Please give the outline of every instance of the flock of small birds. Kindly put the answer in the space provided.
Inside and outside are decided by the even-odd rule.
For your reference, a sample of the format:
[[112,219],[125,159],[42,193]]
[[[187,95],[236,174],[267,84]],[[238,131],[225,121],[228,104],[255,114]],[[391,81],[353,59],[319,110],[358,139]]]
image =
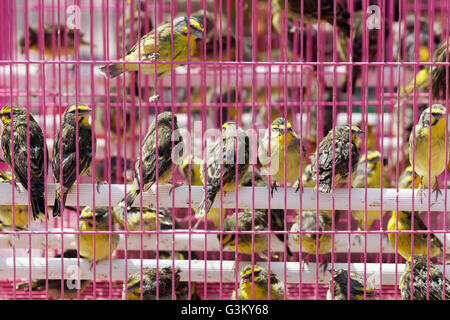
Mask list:
[[[133,168],[131,163],[126,164],[131,173],[128,179],[132,184],[124,198],[111,209],[85,207],[79,215],[79,231],[110,231],[109,210],[116,223],[126,230],[150,230],[178,228],[176,220],[164,209],[133,207],[135,200],[154,185],[170,183],[176,167],[190,185],[205,186],[204,198],[198,208],[193,208],[198,223],[206,218],[223,232],[217,235],[219,243],[242,254],[257,254],[264,259],[273,255],[268,248],[267,234],[234,234],[226,231],[286,231],[285,210],[244,210],[227,216],[226,211],[212,206],[220,193],[234,190],[238,187],[267,186],[273,195],[279,185],[289,186],[300,192],[310,186],[322,193],[330,193],[349,182],[353,188],[391,188],[381,152],[374,149],[360,150],[364,138],[370,147],[371,134],[354,125],[338,125],[329,130],[312,153],[308,154],[303,137],[294,131],[289,120],[284,117],[275,117],[257,148],[258,165],[251,165],[250,137],[236,121],[222,123],[222,135],[211,146],[203,160],[189,155],[176,162],[171,151],[183,149],[189,142],[180,137],[174,141],[171,134],[178,129],[177,114],[166,111],[158,114],[150,125]],[[44,162],[51,163],[56,189],[53,217],[58,217],[64,212],[67,195],[79,176],[89,173],[96,149],[96,137],[90,124],[91,108],[85,104],[71,104],[62,115],[61,131],[55,132],[53,154],[49,158],[42,129],[27,109],[16,105],[3,106],[0,111],[0,119],[3,125],[1,143],[4,159],[13,173],[1,173],[0,182],[19,182],[30,194],[31,211],[35,221],[46,216],[44,189],[47,180]],[[136,62],[186,61],[198,58],[200,43],[208,44],[214,27],[214,18],[210,13],[201,11],[160,25],[153,31],[151,20],[144,26],[150,30],[117,61],[100,67],[107,78],[114,78],[131,71],[163,78],[171,73],[171,64],[141,64]],[[406,151],[410,164],[400,176],[398,188],[418,188],[418,196],[424,198],[426,188],[431,188],[437,198],[441,192],[437,178],[447,169],[450,160],[446,142],[447,108],[437,103],[424,109],[409,136],[409,143]],[[433,233],[414,233],[411,252],[411,235],[407,233],[388,233],[389,242],[407,262],[399,286],[403,299],[449,299],[450,283],[429,259],[434,257],[445,264],[446,258],[442,243]],[[189,292],[189,284],[180,280],[181,269],[168,267],[159,270],[147,269],[129,276],[123,291],[123,299],[199,299],[196,289]],[[291,227],[291,239],[299,245],[302,252],[309,254],[329,254],[332,250],[332,234],[320,232],[318,242],[314,233],[300,233],[300,231],[328,231],[333,230],[334,211],[297,211],[295,222]],[[283,283],[274,275],[255,263],[243,269],[239,286],[230,298],[246,300],[287,299]],[[347,56],[344,48],[353,34],[353,61],[360,59],[362,19],[359,13],[355,13],[352,28],[348,9],[340,3],[320,0],[320,21],[337,27],[342,55]],[[332,276],[327,299],[376,299],[375,290],[361,275],[345,270],[331,270]],[[108,259],[119,243],[119,234],[97,234],[94,248],[92,234],[81,234],[78,249],[64,252],[63,257],[74,257],[78,254],[94,263]],[[318,0],[304,0],[302,9],[292,1],[272,0],[273,24],[278,26],[286,11],[288,24],[298,20],[306,24],[318,24]],[[433,99],[439,99],[446,87],[445,66],[440,64],[418,73],[413,85],[400,89],[406,94],[432,86]],[[391,231],[418,230],[429,230],[416,212],[392,211],[387,227]],[[0,211],[1,228],[27,229],[29,207],[16,205],[13,213],[12,206],[1,206]],[[385,212],[357,210],[351,212],[360,230],[369,230],[373,222],[380,219]],[[20,41],[21,49],[39,50],[36,30],[29,29],[29,39]],[[435,50],[432,62],[446,62],[447,40]],[[52,28],[45,28],[45,55],[52,55]],[[60,296],[61,282],[52,280],[48,282],[49,293]],[[287,243],[287,236],[280,233],[276,237],[286,244],[285,255],[292,260],[292,253]],[[40,279],[32,283],[31,289],[46,288]],[[68,47],[74,48],[74,34],[68,34]],[[360,70],[354,70],[352,82],[356,83]],[[29,284],[19,284],[17,289],[30,290]],[[65,293],[72,297],[75,292],[65,287]],[[176,259],[185,259],[187,254],[177,253]],[[158,101],[159,95],[150,96],[150,102]],[[104,182],[96,176],[97,186]],[[81,39],[80,46],[89,44]],[[369,53],[378,48],[370,46]],[[89,284],[86,279],[81,289]],[[425,62],[430,58],[423,53]],[[390,29],[385,26],[386,36]],[[122,168],[124,163],[115,163]]]

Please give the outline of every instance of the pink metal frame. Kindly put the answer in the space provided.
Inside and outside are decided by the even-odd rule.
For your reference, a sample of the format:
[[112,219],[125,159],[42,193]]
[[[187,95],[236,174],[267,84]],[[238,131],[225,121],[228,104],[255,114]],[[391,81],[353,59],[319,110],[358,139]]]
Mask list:
[[[282,35],[278,35],[271,25],[272,10],[271,1],[244,0],[188,1],[181,4],[176,1],[146,1],[144,12],[138,10],[138,30],[134,30],[134,24],[119,26],[127,14],[133,14],[139,0],[123,0],[73,1],[80,10],[81,31],[90,43],[89,49],[79,48],[80,33],[76,29],[74,55],[67,55],[67,33],[52,36],[52,57],[44,57],[44,24],[51,24],[54,30],[67,21],[68,0],[1,0],[0,5],[0,100],[2,104],[19,104],[35,116],[41,116],[39,123],[46,137],[52,140],[61,127],[62,113],[72,103],[86,103],[94,109],[104,108],[104,131],[96,125],[96,113],[92,111],[92,126],[97,138],[105,140],[104,153],[97,152],[96,160],[110,159],[112,155],[134,161],[141,155],[141,146],[152,117],[165,110],[187,113],[187,123],[193,124],[195,111],[200,110],[202,135],[210,127],[206,121],[208,117],[222,123],[232,120],[243,126],[242,119],[229,117],[233,108],[237,118],[246,107],[255,120],[260,111],[266,109],[265,118],[251,123],[251,129],[270,128],[271,112],[276,107],[279,116],[292,117],[292,126],[302,140],[315,131],[316,146],[307,146],[306,162],[310,163],[311,147],[317,148],[325,134],[326,108],[331,108],[333,129],[336,125],[338,112],[346,113],[351,124],[354,113],[362,113],[361,129],[367,133],[369,112],[377,115],[377,122],[372,126],[382,158],[388,158],[388,172],[392,188],[396,188],[400,174],[405,169],[398,152],[395,160],[393,153],[400,148],[401,137],[392,132],[393,125],[404,129],[406,124],[399,111],[406,105],[413,105],[413,122],[417,124],[419,99],[428,98],[428,107],[436,102],[429,93],[414,92],[411,99],[402,98],[398,88],[408,82],[421,66],[434,66],[431,53],[429,62],[419,62],[419,54],[416,46],[414,61],[407,61],[405,34],[407,14],[415,14],[415,42],[419,43],[420,15],[425,15],[429,21],[428,46],[430,53],[435,50],[433,24],[438,20],[442,28],[441,42],[448,39],[450,1],[377,1],[390,32],[386,39],[384,22],[378,32],[377,59],[369,61],[368,29],[363,28],[362,61],[340,61],[337,50],[338,29],[321,23],[317,27],[317,52],[312,52],[312,27],[295,21],[297,30],[293,37],[293,52],[288,51],[287,0],[281,20]],[[120,41],[119,34],[130,28],[131,44],[140,38],[141,19],[152,19],[156,28],[164,21],[171,21],[181,15],[189,16],[198,9],[209,10],[216,19],[214,42],[224,50],[213,49],[214,61],[186,61],[186,83],[181,83],[173,68],[170,80],[154,80],[139,73],[127,73],[115,79],[104,79],[96,71],[98,66],[112,62],[127,52],[125,37]],[[386,231],[384,226],[389,213],[383,218],[381,207],[380,218],[368,231],[357,231],[349,209],[339,220],[332,218],[332,231],[300,231],[304,233],[330,234],[334,236],[340,234],[348,235],[349,250],[345,253],[331,252],[330,270],[336,262],[346,262],[349,268],[353,262],[379,263],[380,283],[383,275],[383,263],[405,263],[399,254],[367,253],[367,234],[378,234],[381,248],[383,235],[405,233],[405,231]],[[218,284],[208,282],[207,260],[222,262],[227,260],[259,262],[255,255],[242,257],[230,252],[207,252],[207,242],[205,237],[205,251],[196,253],[205,263],[204,282],[195,285],[203,299],[229,299],[232,290],[237,290],[241,278],[236,267],[235,283],[225,283],[221,274]],[[78,214],[66,209],[61,218],[44,220],[43,229],[31,231],[46,235],[47,245],[42,254],[46,259],[65,250],[63,245],[52,254],[48,246],[48,234],[81,234],[75,229],[79,222]],[[137,231],[113,230],[111,188],[109,183],[110,231],[92,231],[96,234],[124,234],[125,250],[117,252],[117,259],[139,258],[144,259],[153,258],[159,261],[158,239],[156,252],[144,252],[142,235],[140,253],[128,251],[127,236],[131,234],[173,234],[173,241],[178,230],[143,231]],[[327,288],[316,279],[315,284],[305,284],[299,271],[299,283],[285,285],[285,293],[292,299],[324,299]],[[93,263],[94,278],[91,287],[76,297],[119,299],[123,282],[97,282],[95,276],[97,266]],[[175,208],[175,193],[172,193],[172,214],[190,233],[223,234],[221,221],[218,231],[210,228],[206,219],[199,230],[192,230],[194,216],[191,209]],[[414,233],[440,233],[444,235],[444,253],[446,248],[447,212],[430,213],[431,200],[429,196],[425,221],[428,231],[407,231],[413,240]],[[360,89],[354,96],[341,94],[337,79],[342,76],[339,66],[361,66],[361,75],[355,86]],[[14,264],[13,277],[0,283],[8,299],[50,299],[49,293],[21,292],[12,289],[21,279],[17,278]],[[96,194],[95,160],[91,169],[92,177],[80,177],[77,158],[77,183],[72,187],[77,196],[77,209],[81,212],[79,182],[91,183],[95,209]],[[383,285],[375,290],[379,299],[400,299],[397,281],[393,286]],[[360,256],[351,251],[351,234],[363,234],[366,249]],[[28,26],[37,26],[39,37],[39,54],[30,50]],[[287,238],[296,212],[285,209],[285,231],[275,231]],[[306,259],[321,261],[322,257],[317,253],[309,258],[300,250],[293,253],[296,263]],[[244,61],[244,38],[252,40],[251,61]],[[123,168],[116,166],[117,184],[125,183],[126,161]],[[257,75],[259,67],[278,67],[278,73],[269,68],[261,84]],[[161,100],[155,104],[147,102],[150,94],[149,86],[160,94]],[[207,87],[219,88],[217,97],[207,103]],[[365,8],[369,6],[369,0],[341,2],[351,8],[358,4]],[[278,279],[286,283],[287,257],[286,250],[279,260],[284,262],[284,276]],[[191,88],[200,88],[200,103],[193,102]],[[398,53],[392,50],[395,32],[401,41]],[[283,98],[273,102],[271,87],[276,87]],[[447,168],[440,180],[444,182],[443,195],[447,199]],[[20,54],[18,39],[25,34],[25,52]],[[116,133],[111,135],[111,112],[114,108]],[[251,90],[251,102],[242,101],[243,90]],[[172,164],[174,175],[172,183],[184,182]],[[119,116],[125,119],[127,109],[132,113],[130,123],[121,123]],[[144,97],[140,90],[136,92],[132,84],[138,76],[138,88],[144,87]],[[258,102],[260,87],[264,88],[265,103]],[[298,112],[308,120],[304,123],[294,120]],[[235,102],[231,102],[230,87],[236,87]],[[396,114],[396,123],[385,118],[385,114]],[[199,71],[201,80],[194,83],[192,74]],[[349,56],[353,56],[353,46],[350,40],[347,48]],[[235,194],[236,208],[227,212],[238,211],[239,192]],[[112,278],[112,257],[110,253],[108,274]],[[367,153],[367,134],[360,153]],[[393,139],[394,143],[386,148],[384,137]],[[395,15],[399,17],[398,29],[392,28]],[[127,86],[130,86],[130,102],[125,99]],[[251,199],[254,214],[256,200],[254,192]],[[231,29],[236,30],[236,41],[232,42]],[[354,68],[347,68],[347,75],[350,80]],[[347,84],[347,92],[353,92],[351,80]],[[191,285],[191,270],[189,266],[187,279]],[[188,260],[193,259],[190,241]],[[206,47],[202,47],[202,59],[207,55]],[[448,106],[448,93],[441,104]],[[287,194],[285,190],[283,203],[287,207]],[[127,278],[128,268],[126,263],[123,278]],[[327,86],[325,79],[331,79],[333,86]],[[181,88],[188,88],[180,100]],[[223,206],[223,192],[217,198]],[[47,180],[48,184],[55,183],[49,174]],[[244,76],[251,76],[251,83],[245,81]],[[300,210],[304,207],[300,191]],[[355,11],[349,9],[351,22]],[[156,200],[160,189],[156,182]],[[272,197],[268,191],[269,210]],[[318,56],[317,63],[308,58]],[[223,101],[223,93],[227,93],[227,102]],[[233,49],[236,59],[230,61]],[[29,230],[14,233],[31,234]],[[116,92],[112,93],[109,88],[115,86]],[[288,77],[293,77],[293,83],[288,83]],[[106,180],[111,181],[110,169]],[[299,66],[300,72],[290,70]],[[251,231],[253,238],[259,231]],[[65,261],[61,258],[61,272]],[[314,271],[319,274],[319,263]],[[45,167],[50,159],[44,158]],[[367,178],[365,198],[367,204]],[[13,194],[13,211],[16,202]],[[221,35],[226,35],[225,45]],[[411,162],[415,166],[415,154]],[[383,186],[379,192],[383,198]],[[268,184],[273,183],[268,175]],[[17,254],[13,247],[12,256]],[[33,277],[30,267],[29,278]],[[31,252],[28,256],[31,265]]]

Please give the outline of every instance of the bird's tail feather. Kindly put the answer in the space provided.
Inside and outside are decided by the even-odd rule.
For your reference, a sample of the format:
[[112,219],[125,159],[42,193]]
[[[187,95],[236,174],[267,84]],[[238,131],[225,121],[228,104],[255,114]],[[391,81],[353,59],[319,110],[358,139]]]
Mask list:
[[208,213],[214,202],[218,189],[214,187],[208,186],[207,189],[207,195],[206,199],[203,200],[195,214],[195,217],[198,218],[204,217]]
[[43,196],[40,196],[36,197],[32,197],[31,200],[32,211],[34,220],[38,220],[41,214],[45,216],[45,200]]
[[108,78],[114,78],[122,74],[123,72],[123,65],[121,64],[111,64],[113,65],[104,65],[100,67],[99,68],[102,73]]
[[[127,202],[126,200],[127,205],[127,209],[130,210],[135,200],[139,194],[139,190],[135,189],[134,184],[129,191],[128,191],[126,196]],[[125,198],[124,198],[118,203],[120,204],[125,202]]]
[[61,197],[59,192],[56,192],[55,201],[53,209],[53,217],[61,216],[61,213],[64,209],[67,196],[67,191],[63,196],[63,205],[61,208]]

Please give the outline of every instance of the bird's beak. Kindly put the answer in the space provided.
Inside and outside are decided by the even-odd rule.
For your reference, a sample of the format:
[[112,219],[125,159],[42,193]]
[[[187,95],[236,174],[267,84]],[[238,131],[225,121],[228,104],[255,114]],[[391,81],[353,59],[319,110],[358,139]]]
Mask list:
[[204,37],[203,31],[199,31],[201,30],[191,28],[191,35],[192,35],[196,38],[202,40]]

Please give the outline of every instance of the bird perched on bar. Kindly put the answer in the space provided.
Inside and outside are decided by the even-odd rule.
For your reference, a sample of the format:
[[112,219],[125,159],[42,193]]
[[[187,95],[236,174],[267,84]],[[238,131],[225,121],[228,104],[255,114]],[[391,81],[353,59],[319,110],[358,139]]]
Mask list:
[[[75,29],[71,29],[62,24],[58,27],[57,25],[46,24],[43,29],[43,33],[35,27],[29,26],[28,28],[29,50],[39,54],[40,50],[40,42],[41,36],[44,43],[42,45],[44,55],[48,58],[56,57],[60,55],[63,56],[67,54],[69,56],[73,56],[76,42],[75,35]],[[79,39],[78,46],[89,46],[89,42],[85,41],[83,33],[79,31]],[[24,34],[19,41],[21,52],[23,55],[26,50],[26,43]],[[67,32],[67,43],[66,40],[66,30]],[[59,40],[60,42],[60,49],[59,46]]]
[[[301,247],[301,251],[310,255],[321,254],[326,254],[330,252],[332,248],[332,235],[328,233],[320,233],[324,231],[332,231],[332,212],[323,210],[318,212],[318,219],[319,223],[317,227],[317,212],[314,210],[302,210],[301,225],[300,227],[300,217],[298,214],[291,228],[291,232],[297,232],[291,234],[291,238]],[[328,263],[326,260],[322,265],[324,271],[326,270]],[[314,231],[312,232],[319,231],[319,234],[315,233],[304,233],[300,236],[300,232]],[[301,243],[299,242],[301,237]],[[318,238],[318,244],[317,241],[317,236]]]
[[[447,278],[443,279],[443,273],[430,261],[428,267],[427,257],[419,254],[413,256],[413,262],[409,259],[406,261],[405,270],[400,278],[399,287],[401,294],[402,300],[450,300],[450,282]],[[413,277],[412,281],[413,291],[411,294],[411,276]],[[411,263],[414,266],[411,268]]]
[[[365,130],[365,135],[356,138],[356,145],[358,149],[358,150],[362,151],[367,150],[376,150],[376,140],[374,132],[373,127],[371,124],[367,123],[367,129],[365,129],[364,125],[361,121],[356,124],[357,128],[361,128]],[[367,141],[366,142],[365,137],[367,137]]]
[[[356,126],[349,126],[348,124],[335,127],[334,132],[334,143],[333,140],[333,129],[329,131],[327,135],[322,140],[319,145],[319,150],[316,151],[311,158],[311,165],[312,177],[316,184],[320,192],[327,193],[331,192],[333,182],[336,186],[341,183],[345,183],[349,174],[349,160],[351,163],[351,175],[355,169],[359,159],[359,151],[355,143],[356,138],[361,136],[365,133]],[[316,181],[316,176],[317,170],[319,174],[319,181]],[[348,157],[351,149],[351,159]],[[349,133],[351,136],[351,140],[349,140]],[[334,152],[334,162],[333,159],[333,150]],[[317,154],[319,154],[319,158],[317,159]],[[318,159],[318,169],[317,168],[317,161]],[[334,177],[333,175],[334,168]]]
[[[270,189],[273,197],[273,191],[277,189],[277,181],[285,181],[285,183],[294,182],[300,178],[301,161],[304,167],[306,164],[305,156],[306,152],[304,147],[297,135],[292,129],[290,122],[285,120],[282,116],[273,121],[270,130],[267,130],[264,137],[261,142],[258,149],[258,160],[261,165],[262,175],[270,175],[273,183]],[[285,179],[286,172],[286,181]]]
[[[249,138],[245,131],[235,123],[230,121],[223,124],[222,129],[222,137],[213,142],[210,148],[208,148],[206,157],[202,160],[200,172],[201,174],[206,172],[206,198],[204,193],[203,199],[195,215],[196,218],[201,218],[208,214],[213,204],[217,194],[221,191],[221,186],[223,186],[223,191],[225,192],[234,190],[241,182],[248,170],[250,159],[250,143]],[[204,177],[201,176],[201,181],[205,181]]]
[[[16,230],[25,230],[28,223],[28,206],[15,204],[14,217],[14,223]],[[0,205],[0,230],[8,229],[8,230],[12,229],[13,225],[13,205]],[[6,172],[0,171],[0,183],[11,183],[11,179],[12,177],[11,172]]]
[[[48,167],[48,152],[44,136],[42,130],[32,115],[27,113],[27,109],[17,106],[12,106],[6,105],[0,111],[0,117],[3,127],[1,138],[1,146],[4,156],[5,161],[11,169],[14,167],[15,182],[19,181],[25,189],[30,191],[30,200],[34,220],[39,219],[40,215],[45,216],[46,211],[45,202],[45,187],[46,181],[44,159],[46,158]],[[28,173],[30,177],[30,183],[28,183]],[[28,172],[28,164],[30,167],[30,172]],[[11,138],[11,132],[13,136],[13,141]]]
[[[360,158],[356,169],[356,173],[352,182],[352,188],[366,188],[366,180],[367,182],[367,188],[385,188],[389,188],[389,180],[388,173],[384,165],[384,161],[381,157],[381,152],[374,150],[370,150]],[[367,217],[365,210],[353,210],[352,213],[353,218],[358,222],[358,230],[369,230],[374,221],[380,219],[380,210],[367,210]],[[382,215],[384,215],[386,211],[382,211]],[[367,164],[367,173],[366,170],[366,162]],[[383,178],[380,177],[383,173]]]
[[124,284],[122,295],[122,300],[141,300],[141,289],[142,291],[142,300],[172,300],[173,295],[177,300],[176,291],[180,284],[180,277],[181,269],[177,266],[173,271],[171,266],[159,269],[159,273],[155,268],[142,268],[142,277],[140,270],[135,273],[128,276],[127,285]]
[[[189,19],[184,16],[174,19],[172,29],[172,22],[168,22],[161,24],[151,31],[145,35],[126,53],[124,57],[112,64],[108,64],[100,67],[100,71],[104,73],[107,78],[114,78],[127,71],[139,71],[146,75],[155,75],[160,79],[170,74],[173,66],[174,69],[182,64],[155,64],[155,62],[187,62],[195,53],[197,41],[203,40],[204,30],[198,19],[192,17]],[[121,62],[154,62],[149,64],[135,63],[130,63],[124,64]],[[171,41],[173,33],[173,48]],[[189,49],[189,58],[188,55],[188,47]]]
[[[414,249],[413,254],[427,255],[428,249],[428,233],[429,235],[429,247],[430,259],[435,257],[440,261],[444,261],[449,259],[447,256],[443,258],[443,244],[433,233],[425,232],[423,233],[414,233],[413,244]],[[414,222],[412,220],[412,213],[407,211],[392,211],[391,217],[387,226],[388,231],[408,231],[412,230],[411,226],[414,223],[414,230],[427,231],[429,230],[424,223],[417,212],[414,212]],[[411,233],[402,232],[400,233],[388,233],[388,237],[391,244],[394,249],[397,250],[400,255],[407,260],[411,257]]]
[[[444,171],[448,164],[450,156],[450,152],[446,155],[446,127],[447,123],[446,116],[447,109],[442,104],[434,104],[431,108],[427,108],[423,111],[415,128],[411,133],[409,140],[409,159],[413,168],[420,178],[420,183],[418,195],[422,196],[424,187],[428,187],[431,182],[433,192],[436,192],[436,199],[441,192],[438,184],[437,177]],[[431,134],[431,155],[429,152],[430,144],[429,143]],[[429,170],[432,172],[429,177]]]
[[[241,278],[237,292],[233,290],[231,297],[231,300],[283,300],[288,299],[287,292],[285,298],[284,291],[284,286],[283,282],[279,281],[275,274],[271,272],[270,276],[265,269],[257,265],[247,265],[241,273]],[[269,284],[269,277],[270,279],[270,291],[268,290]],[[269,296],[269,291],[270,293],[270,299]]]
[[[135,164],[133,185],[131,187],[126,196],[127,210],[131,208],[135,200],[142,190],[144,192],[156,183],[161,184],[167,183],[172,177],[172,163],[176,167],[178,163],[178,159],[172,159],[172,151],[175,156],[184,148],[184,143],[182,137],[175,138],[172,148],[172,133],[178,130],[177,115],[170,112],[166,111],[159,114],[152,122],[142,144],[142,158],[138,157]],[[142,179],[140,172],[142,169]],[[125,198],[120,201],[125,201]]]
[[[376,62],[378,58],[378,61],[384,61],[384,52],[380,50],[380,57],[378,57],[379,43],[378,38],[381,33],[381,21],[380,24],[380,28],[371,28],[367,27],[370,22],[370,14],[367,14],[365,18],[363,11],[357,11],[353,13],[352,54],[352,62]],[[349,54],[347,44],[349,34],[340,30],[338,36],[337,47],[340,58],[344,61],[349,61]],[[350,66],[352,69],[352,91],[354,92],[357,79],[362,76],[362,66],[353,64]],[[388,39],[390,27],[383,15],[380,15],[379,19],[384,20],[384,38]],[[347,87],[347,81],[345,81],[342,88],[346,93]],[[364,37],[367,37],[367,49],[364,47]],[[365,50],[367,50],[367,56],[365,58]],[[366,33],[363,32],[365,28]]]
[[[320,18],[321,22],[326,22],[333,26],[334,24],[334,18],[336,15],[336,26],[347,38],[350,37],[350,26],[349,21],[350,15],[346,7],[337,1],[320,0]],[[318,0],[303,0],[303,16],[301,8],[302,2],[295,0],[287,0],[288,5],[287,10],[287,17],[307,24],[314,24],[318,23],[319,14],[318,5]],[[277,2],[280,7],[281,13],[285,12],[285,0],[271,0]],[[335,12],[334,5],[336,3],[336,10]]]
[[[123,176],[125,164],[124,158],[121,157],[119,162],[116,155],[109,157],[110,162],[105,158],[99,161],[96,165],[96,177],[97,181],[107,181],[112,184],[122,183],[122,181],[131,182],[133,181],[133,175],[134,171],[132,168],[132,163],[130,159],[126,159],[126,164],[125,181],[121,175],[119,179],[117,176],[117,165],[119,171]],[[110,173],[110,178],[108,177]]]
[[[244,234],[239,234],[237,238],[235,233],[227,233],[223,235],[222,246],[226,246],[234,250],[236,249],[236,241],[237,243],[238,252],[242,254],[258,254],[262,257],[267,258],[270,253],[268,250],[268,238],[267,234],[254,234],[254,244],[252,242],[252,234],[248,233]],[[254,212],[254,229],[252,226],[252,210],[246,210],[238,213],[238,225],[236,229],[236,212],[227,217],[223,221],[223,231],[260,231],[269,230],[268,225],[268,210],[262,210],[256,209]],[[272,209],[270,211],[270,231],[284,231],[284,210]],[[283,234],[277,233],[276,236],[282,243],[286,243],[286,251],[288,258],[292,257],[292,253],[289,247],[287,236],[285,241]],[[220,233],[217,237],[220,243]],[[251,248],[254,245],[254,250]]]
[[[315,182],[312,177],[312,164],[308,164],[303,171],[302,176],[301,182],[303,188],[307,187],[311,188],[315,187]],[[293,188],[297,188],[298,190],[299,186],[300,180],[297,180],[292,186]]]
[[[328,301],[329,300],[376,300],[375,291],[372,284],[369,284],[369,281],[364,281],[364,278],[359,274],[355,272],[350,271],[350,277],[349,279],[347,270],[340,269],[335,271],[334,270],[334,275],[330,281],[329,288],[326,295]],[[350,283],[350,299],[348,296],[348,286]],[[332,296],[331,292],[333,289],[334,296]],[[363,297],[365,293],[366,297]]]
[[[159,212],[154,208],[142,207],[142,220],[141,217],[141,212],[139,207],[133,207],[127,210],[126,217],[126,224],[125,221],[125,209],[123,205],[119,205],[111,209],[115,222],[119,223],[125,230],[137,231],[141,231],[141,220],[142,222],[142,230],[157,230],[157,217],[159,221],[159,230],[168,229],[172,229],[172,215],[163,208],[159,208]],[[177,222],[175,219],[175,225]],[[174,227],[177,229],[177,226]]]
[[[53,173],[56,185],[56,193],[53,211],[53,217],[60,216],[64,209],[68,193],[75,182],[77,178],[77,170],[79,176],[86,174],[90,175],[90,166],[96,150],[96,138],[89,122],[89,118],[91,114],[91,108],[84,104],[72,104],[67,108],[62,116],[61,132],[58,127],[54,140],[53,147],[52,165]],[[76,139],[76,134],[78,130],[78,142]],[[63,194],[61,204],[61,189]],[[62,179],[59,171],[62,170]],[[92,138],[94,142],[92,146]]]
[[[120,238],[119,234],[112,233],[112,234],[103,233],[99,234],[87,233],[83,234],[83,231],[114,231],[113,225],[112,221],[110,230],[108,207],[99,207],[95,208],[95,230],[94,227],[94,212],[91,206],[86,206],[82,211],[79,217],[79,231],[82,231],[79,235],[79,246],[77,239],[77,234],[74,235],[80,255],[85,258],[89,259],[92,263],[107,259],[108,259],[110,254],[112,255],[119,243]],[[95,238],[95,249],[94,246],[94,236]],[[110,245],[111,247],[111,253],[110,250]]]
[[[248,170],[240,184],[240,186],[247,187],[263,187],[267,186],[267,182],[257,169],[255,167],[254,169],[250,166]],[[253,169],[254,171],[254,185],[252,181],[253,177]]]
[[[64,293],[64,299],[73,299],[78,297],[78,291],[81,295],[91,282],[91,280],[65,279],[64,282],[64,291],[61,290],[61,280],[43,279],[35,279],[31,281],[31,291],[47,291],[46,286],[46,281],[48,281],[48,294],[50,298],[57,299],[62,298]],[[63,257],[66,258],[77,258],[77,251],[73,249],[69,249],[64,252]],[[16,290],[30,291],[29,282],[24,282],[16,284]],[[61,258],[61,254],[59,254],[54,256],[57,258]]]

